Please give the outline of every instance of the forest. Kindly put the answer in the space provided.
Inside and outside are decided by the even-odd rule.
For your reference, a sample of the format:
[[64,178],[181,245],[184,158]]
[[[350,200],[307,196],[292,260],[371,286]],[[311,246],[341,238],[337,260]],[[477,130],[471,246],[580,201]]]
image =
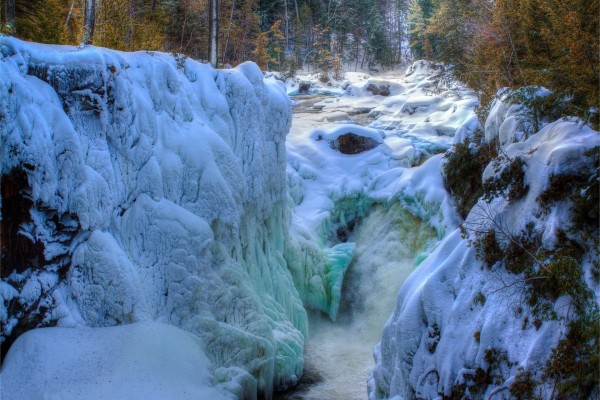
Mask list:
[[[597,109],[599,102],[599,19],[600,11],[599,0],[223,0],[95,0],[95,28],[92,41],[94,45],[129,51],[153,50],[177,53],[201,60],[209,60],[209,16],[212,2],[217,8],[216,61],[219,66],[235,65],[252,59],[264,70],[277,70],[293,76],[298,67],[340,73],[344,70],[391,68],[407,60],[424,58],[444,62],[453,75],[480,92],[484,105],[500,88],[539,85],[553,89],[553,97],[564,109],[555,110],[558,115],[578,115],[597,124]],[[2,31],[27,40],[46,43],[79,44],[82,40],[85,7],[84,0],[1,0]]]

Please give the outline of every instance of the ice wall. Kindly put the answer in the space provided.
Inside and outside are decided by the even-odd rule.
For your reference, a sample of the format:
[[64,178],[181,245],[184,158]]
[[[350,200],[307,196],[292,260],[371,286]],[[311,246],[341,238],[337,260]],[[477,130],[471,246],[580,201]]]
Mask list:
[[7,220],[11,199],[25,199],[30,208],[21,211],[18,238],[26,238],[41,250],[37,260],[25,260],[18,254],[2,260],[2,341],[10,340],[30,327],[23,320],[69,327],[99,327],[154,320],[182,328],[201,338],[208,356],[221,371],[220,380],[234,379],[242,368],[268,396],[273,387],[295,382],[303,367],[302,350],[307,327],[306,315],[284,258],[289,222],[285,168],[285,137],[291,122],[290,100],[276,84],[265,82],[257,66],[249,62],[230,70],[216,70],[182,56],[150,52],[124,53],[88,46],[80,48],[31,44],[0,36],[0,118],[3,179],[12,175],[20,197],[6,197],[13,192],[3,186],[3,218]]
[[[553,398],[552,390],[540,376],[552,349],[568,330],[568,321],[573,315],[566,296],[556,299],[553,309],[558,315],[555,319],[543,320],[538,318],[524,301],[523,276],[516,276],[503,269],[489,269],[476,256],[460,229],[448,233],[438,247],[410,276],[400,290],[396,308],[385,326],[380,344],[375,349],[376,364],[369,383],[369,399],[432,399],[465,393],[473,398],[498,399],[513,398],[509,392],[521,371],[529,371],[543,386],[534,390],[543,398]],[[463,223],[466,230],[485,232],[491,229],[518,236],[525,232],[535,232],[541,239],[540,248],[553,249],[559,239],[559,230],[568,230],[572,223],[566,198],[544,210],[538,197],[550,187],[552,176],[574,174],[589,170],[590,159],[583,154],[599,144],[599,133],[576,122],[560,121],[548,124],[538,132],[529,136],[518,132],[523,125],[515,111],[517,107],[499,102],[494,106],[486,124],[485,138],[490,142],[499,138],[503,157],[490,164],[484,172],[484,179],[500,176],[513,160],[519,158],[525,161],[523,181],[528,190],[522,198],[509,200],[506,193],[488,201],[481,198]],[[589,277],[598,254],[593,252],[583,257],[581,268],[588,284],[595,291],[597,303],[598,284]],[[533,393],[534,385],[528,384]]]

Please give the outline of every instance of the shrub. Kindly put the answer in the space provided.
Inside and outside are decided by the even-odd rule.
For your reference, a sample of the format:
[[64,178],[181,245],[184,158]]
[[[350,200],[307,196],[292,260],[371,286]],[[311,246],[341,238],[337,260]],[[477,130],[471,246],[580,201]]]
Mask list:
[[588,236],[597,237],[598,225],[600,214],[600,147],[597,146],[584,153],[584,157],[589,158],[589,162],[585,164],[589,166],[589,169],[573,174],[564,174],[554,175],[549,178],[549,186],[538,198],[540,205],[547,211],[552,203],[565,200],[570,201],[572,214],[572,232],[582,232]]
[[571,106],[567,98],[559,93],[551,92],[539,86],[524,86],[508,92],[503,100],[513,104],[521,104],[522,108],[519,114],[526,126],[523,127],[525,132],[529,135],[539,131],[542,126],[543,120],[547,120],[554,121],[562,117],[569,115],[574,115],[572,111]]
[[526,164],[524,160],[518,157],[509,161],[509,165],[503,169],[499,177],[486,180],[483,188],[484,198],[488,201],[495,197],[506,195],[509,202],[511,202],[520,199],[526,195],[529,188],[525,183],[525,170]]
[[489,145],[481,145],[476,150],[472,150],[469,142],[465,140],[463,143],[457,144],[449,151],[445,154],[446,162],[444,166],[444,175],[446,184],[456,204],[459,213],[464,219],[482,194],[482,175],[483,171],[487,165],[496,155],[495,147],[493,144]]
[[530,400],[539,399],[539,396],[535,396],[534,391],[535,387],[540,383],[533,379],[533,375],[531,371],[526,371],[520,366],[514,380],[509,389],[510,394],[517,400]]
[[486,300],[486,298],[484,294],[480,291],[476,294],[476,295],[473,300],[473,304],[478,305],[484,305]]
[[565,338],[560,341],[556,348],[552,349],[552,354],[545,367],[543,378],[553,380],[555,384],[556,399],[590,398],[600,385],[600,376],[597,372],[598,365],[600,365],[600,327],[598,307],[594,306],[580,318],[570,322],[570,329]]
[[531,256],[537,253],[537,252],[540,247],[539,239],[523,232],[520,237],[512,237],[503,253],[503,259],[506,270],[514,274],[520,274],[526,272],[530,273],[536,260]]
[[[571,197],[573,203],[572,212],[573,230],[589,231],[591,233],[597,233],[599,227],[600,207],[600,145],[584,153],[584,156],[589,157],[592,162],[590,163],[592,167],[591,173],[587,175],[587,180],[576,187]],[[598,237],[598,234],[592,236]]]
[[477,239],[470,242],[474,247],[476,257],[484,262],[487,266],[491,268],[494,264],[502,259],[503,254],[501,249],[498,244],[495,231],[491,229]]

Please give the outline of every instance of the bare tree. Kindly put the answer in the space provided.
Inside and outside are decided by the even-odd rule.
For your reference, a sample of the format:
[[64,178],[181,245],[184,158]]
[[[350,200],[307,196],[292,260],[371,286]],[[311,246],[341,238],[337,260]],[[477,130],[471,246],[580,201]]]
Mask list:
[[85,0],[84,26],[83,31],[83,37],[82,44],[87,45],[92,43],[95,21],[95,0]]
[[209,15],[210,25],[209,55],[209,60],[212,66],[216,68],[218,61],[217,57],[218,43],[218,0],[210,0],[210,11]]

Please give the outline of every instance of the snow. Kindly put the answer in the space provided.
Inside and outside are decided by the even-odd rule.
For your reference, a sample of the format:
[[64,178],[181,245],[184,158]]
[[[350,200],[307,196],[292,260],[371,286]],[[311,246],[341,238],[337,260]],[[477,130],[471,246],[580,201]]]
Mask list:
[[[499,348],[523,365],[542,362],[558,339],[559,323],[545,322],[539,330],[521,330],[521,319],[502,296],[489,295],[483,305],[474,301],[478,294],[493,291],[493,285],[458,229],[461,222],[443,180],[444,151],[474,134],[479,125],[474,110],[478,103],[476,94],[461,86],[445,87],[434,79],[440,67],[422,60],[415,63],[403,74],[346,73],[343,79],[321,82],[317,73],[283,81],[275,75],[265,77],[252,62],[224,71],[168,54],[147,52],[124,53],[98,48],[36,45],[1,36],[0,91],[2,174],[18,167],[26,172],[33,203],[31,222],[21,227],[22,234],[44,243],[44,269],[15,273],[0,282],[2,341],[19,321],[8,313],[8,301],[48,307],[43,323],[56,322],[60,327],[30,330],[13,344],[1,370],[3,396],[17,399],[50,396],[78,399],[83,390],[93,398],[252,398],[296,383],[303,372],[308,326],[307,309],[320,310],[332,320],[338,320],[348,282],[359,282],[352,293],[365,299],[363,313],[341,329],[310,330],[324,345],[307,347],[307,359],[331,361],[330,354],[358,348],[358,343],[339,339],[353,333],[373,346],[387,318],[368,385],[370,399],[437,398],[483,363],[486,349]],[[481,200],[464,223],[481,224],[481,210],[495,214],[516,233],[530,223],[543,232],[544,245],[550,246],[569,216],[557,207],[542,215],[535,198],[547,188],[549,175],[579,169],[584,151],[598,144],[598,133],[569,121],[545,122],[537,134],[522,119],[526,111],[504,99],[495,102],[485,127],[485,141],[499,141],[507,160],[484,171],[485,178],[497,175],[514,156],[526,160],[527,196],[511,204],[500,198],[488,205]],[[324,375],[346,387],[354,371],[337,369],[341,363],[362,363],[361,379],[367,379],[364,350],[348,361],[341,356]],[[511,366],[505,380],[489,391],[508,386],[518,366]],[[308,96],[296,96],[300,82],[311,85]],[[59,274],[63,256],[71,262],[66,277]],[[61,236],[54,216],[72,233]],[[322,392],[316,387],[315,398],[338,398]],[[341,150],[344,141],[350,141],[351,155]],[[296,114],[291,125],[292,104]]]
[[69,328],[45,328],[28,331],[15,342],[4,363],[0,391],[2,399],[40,399],[44,398],[61,399],[163,399],[167,398],[188,399],[208,398],[218,400],[232,399],[231,395],[212,380],[212,365],[203,350],[203,344],[196,336],[170,325],[148,322],[114,327],[73,329]]
[[[501,288],[513,279],[508,273],[500,271],[491,272],[475,258],[473,250],[461,236],[460,229],[450,230],[436,249],[409,277],[400,289],[396,308],[386,324],[380,344],[375,349],[376,364],[369,382],[369,399],[393,398],[410,399],[415,393],[421,398],[433,399],[441,395],[449,396],[453,386],[464,381],[464,374],[481,367],[486,368],[485,354],[490,348],[505,351],[508,359],[519,363],[504,366],[503,377],[488,387],[484,396],[492,398],[493,393],[507,390],[518,371],[518,366],[540,370],[565,329],[564,322],[545,320],[539,330],[522,324],[525,317],[533,318],[526,309],[519,312],[520,298]],[[529,224],[533,230],[542,234],[542,246],[551,249],[556,242],[557,231],[570,225],[568,207],[554,207],[547,213],[542,212],[537,198],[548,187],[550,175],[569,173],[584,169],[586,161],[583,152],[600,144],[598,132],[574,122],[558,121],[546,124],[539,132],[530,135],[518,134],[514,127],[525,125],[516,117],[506,117],[508,111],[519,107],[497,101],[486,123],[486,139],[500,138],[501,152],[505,158],[500,164],[490,163],[483,174],[484,180],[500,173],[512,159],[519,157],[525,161],[525,182],[530,189],[522,199],[510,202],[503,196],[488,203],[481,198],[463,223],[465,227],[479,231],[494,229],[498,224],[509,233],[520,234]],[[566,309],[559,304],[555,307],[561,315]],[[483,303],[476,300],[482,294],[486,295]],[[584,270],[591,268],[591,263],[584,262]]]
[[[424,61],[416,63],[418,72],[405,77],[393,72],[373,78],[366,74],[346,73],[345,91],[337,97],[313,97],[324,92],[316,89],[306,98],[296,97],[294,122],[287,138],[287,161],[288,186],[293,213],[291,231],[292,244],[287,256],[294,281],[305,306],[323,311],[334,319],[336,315],[336,300],[345,274],[327,275],[328,265],[326,254],[340,242],[335,232],[360,220],[374,204],[390,205],[397,202],[414,215],[430,224],[438,233],[439,239],[458,226],[459,221],[441,177],[442,153],[453,145],[455,132],[460,131],[463,136],[471,136],[476,126],[472,123],[475,116],[473,109],[478,104],[475,94],[463,88],[451,92],[441,88],[438,93],[433,88],[432,76],[440,72]],[[351,135],[368,144],[363,151],[355,154],[343,154],[338,143],[346,135]],[[369,85],[389,88],[388,96],[374,95]],[[321,84],[316,76],[301,78],[306,82],[318,88]],[[338,83],[331,81],[333,88]]]
[[[270,393],[273,388],[295,382],[303,370],[303,349],[307,328],[307,316],[285,261],[290,217],[287,201],[284,142],[291,122],[291,102],[279,85],[264,81],[259,67],[249,62],[234,69],[218,71],[198,62],[168,54],[148,52],[125,53],[88,46],[81,48],[32,44],[1,36],[0,91],[2,174],[18,168],[26,172],[32,201],[31,222],[24,232],[44,244],[43,269],[14,274],[2,282],[2,338],[9,336],[16,321],[9,318],[7,306],[10,298],[35,308],[38,298],[47,309],[37,308],[43,322],[76,329],[60,335],[64,347],[71,340],[93,341],[97,330],[109,326],[155,321],[188,331],[218,371],[219,381],[233,393]],[[48,343],[53,337],[50,330],[32,333],[28,341]],[[17,371],[25,365],[12,365],[15,355],[5,361],[5,371]],[[66,277],[58,275],[63,258],[71,262]],[[18,393],[9,381],[1,373],[6,392]],[[114,335],[115,347],[129,343],[123,335]],[[41,354],[36,361],[46,365],[53,352]],[[175,344],[167,348],[186,354],[186,344],[174,350]],[[180,398],[178,390],[162,397]],[[51,370],[39,369],[40,379]],[[192,389],[198,394],[204,383]],[[162,394],[176,389],[169,385]]]

